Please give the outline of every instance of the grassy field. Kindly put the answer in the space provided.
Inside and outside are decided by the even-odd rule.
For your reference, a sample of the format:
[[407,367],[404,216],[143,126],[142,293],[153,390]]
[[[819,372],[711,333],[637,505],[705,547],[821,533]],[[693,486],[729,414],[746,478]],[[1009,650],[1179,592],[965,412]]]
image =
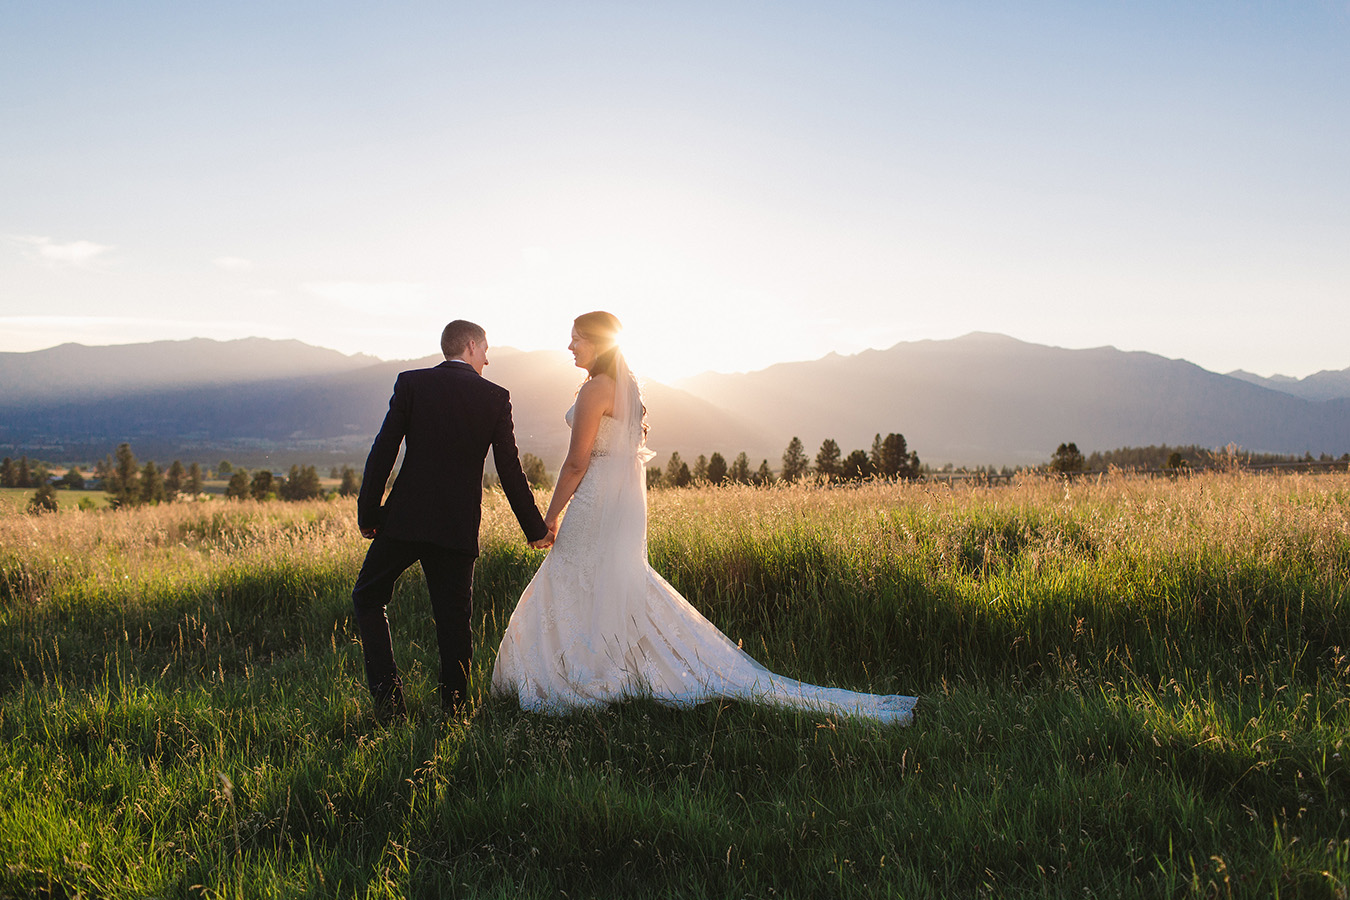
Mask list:
[[[480,693],[466,721],[443,720],[434,706],[435,652],[424,585],[415,571],[402,581],[391,612],[400,660],[410,684],[410,722],[384,729],[374,723],[348,616],[349,590],[364,553],[351,503],[203,503],[116,512],[0,513],[0,897],[1228,897],[1347,897],[1350,855],[1350,477],[1214,474],[1181,479],[1025,480],[995,490],[917,485],[653,492],[650,559],[695,605],[772,669],[822,684],[923,695],[918,725],[900,730],[725,702],[678,713],[644,701],[566,718],[539,717]],[[525,548],[503,499],[490,495],[476,584],[477,686],[484,685],[513,601],[544,555]]]
[[[58,489],[55,495],[60,509],[75,509],[83,499],[101,510],[109,505],[107,494],[100,490],[76,490]],[[36,492],[36,488],[0,488],[0,516],[12,512],[23,512]]]

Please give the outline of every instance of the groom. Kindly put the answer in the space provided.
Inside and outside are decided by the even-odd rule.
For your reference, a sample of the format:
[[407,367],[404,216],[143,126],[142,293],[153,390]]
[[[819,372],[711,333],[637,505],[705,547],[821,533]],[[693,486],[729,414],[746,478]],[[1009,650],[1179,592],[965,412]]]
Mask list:
[[[460,319],[446,325],[440,343],[446,361],[434,367],[403,372],[397,378],[388,413],[368,455],[358,502],[358,524],[363,536],[373,539],[353,591],[354,616],[360,633],[368,682],[381,722],[406,716],[401,682],[394,659],[386,610],[396,579],[415,561],[420,561],[429,591],[439,645],[441,702],[448,713],[457,714],[467,694],[467,674],[473,649],[470,622],[472,573],[477,555],[484,463],[489,446],[505,494],[532,548],[545,547],[552,543],[520,464],[514,437],[509,392],[481,376],[487,360],[488,343],[483,328]],[[402,442],[406,446],[404,461],[387,501],[381,505],[384,489]]]

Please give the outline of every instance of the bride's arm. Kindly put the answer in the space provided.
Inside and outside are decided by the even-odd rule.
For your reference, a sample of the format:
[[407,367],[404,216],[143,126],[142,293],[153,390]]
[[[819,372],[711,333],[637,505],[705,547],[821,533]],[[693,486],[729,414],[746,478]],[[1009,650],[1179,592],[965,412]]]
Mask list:
[[556,533],[561,512],[575,492],[589,466],[591,454],[602,417],[607,413],[612,412],[615,382],[609,376],[601,374],[586,382],[579,392],[573,417],[569,450],[562,467],[545,518],[545,524],[551,533]]

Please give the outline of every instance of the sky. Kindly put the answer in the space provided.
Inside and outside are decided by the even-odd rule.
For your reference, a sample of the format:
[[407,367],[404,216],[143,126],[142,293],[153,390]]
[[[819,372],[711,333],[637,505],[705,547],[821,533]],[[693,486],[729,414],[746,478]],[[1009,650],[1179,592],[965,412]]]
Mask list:
[[9,0],[0,20],[0,351],[197,337],[289,339],[394,360],[433,355],[444,322],[463,317],[485,325],[492,346],[565,349],[572,317],[595,308],[619,315],[633,369],[662,380],[987,331],[1066,348],[1112,346],[1190,360],[1208,369],[1299,376],[1350,365],[1350,0],[1077,2],[477,2],[80,2]]

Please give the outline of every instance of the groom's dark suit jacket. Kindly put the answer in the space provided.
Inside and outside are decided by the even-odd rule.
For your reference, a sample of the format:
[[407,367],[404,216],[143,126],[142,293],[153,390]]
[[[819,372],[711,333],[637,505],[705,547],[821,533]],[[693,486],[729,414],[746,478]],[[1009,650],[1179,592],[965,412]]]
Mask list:
[[[398,376],[387,414],[368,457],[358,500],[358,523],[363,530],[374,528],[383,536],[408,541],[426,542],[477,555],[485,456],[490,446],[503,490],[528,540],[538,540],[548,533],[518,459],[508,391],[480,376],[470,365],[449,360],[433,368],[405,371]],[[387,501],[381,506],[382,494],[402,442],[406,444],[405,457]]]

